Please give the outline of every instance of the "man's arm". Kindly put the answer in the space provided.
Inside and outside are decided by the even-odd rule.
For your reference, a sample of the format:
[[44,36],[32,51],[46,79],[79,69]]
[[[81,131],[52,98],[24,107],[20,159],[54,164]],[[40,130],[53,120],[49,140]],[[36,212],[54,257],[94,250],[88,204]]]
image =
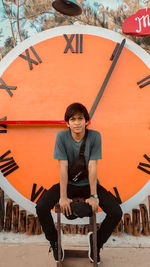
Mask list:
[[[89,181],[90,185],[90,193],[91,195],[96,194],[97,194],[97,160],[90,160],[88,166]],[[90,203],[88,204],[92,206],[92,208],[93,212],[97,212],[99,203],[99,199],[96,199],[92,197],[89,198],[85,200],[87,201],[85,202]]]
[[60,198],[59,202],[61,210],[61,211],[64,215],[66,211],[67,217],[70,213],[71,216],[71,212],[70,203],[73,201],[67,197],[67,193],[68,177],[68,161],[66,160],[59,160],[60,172]]

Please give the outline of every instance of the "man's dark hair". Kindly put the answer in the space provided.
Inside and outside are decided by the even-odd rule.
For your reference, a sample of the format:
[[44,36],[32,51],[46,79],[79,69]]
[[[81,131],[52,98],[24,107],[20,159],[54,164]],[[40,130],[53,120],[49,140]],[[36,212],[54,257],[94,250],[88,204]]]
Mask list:
[[69,105],[66,110],[65,114],[65,118],[64,116],[66,122],[68,122],[71,117],[77,114],[83,114],[84,118],[85,118],[86,122],[89,121],[89,115],[87,110],[85,106],[79,103],[74,103],[70,105]]

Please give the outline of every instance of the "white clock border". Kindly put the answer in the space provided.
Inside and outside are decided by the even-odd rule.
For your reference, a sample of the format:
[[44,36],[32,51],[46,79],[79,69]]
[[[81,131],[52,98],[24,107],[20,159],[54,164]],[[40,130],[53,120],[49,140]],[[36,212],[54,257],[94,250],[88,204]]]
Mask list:
[[[0,65],[0,77],[10,64],[22,53],[27,49],[32,46],[43,41],[54,37],[61,36],[64,34],[85,34],[94,35],[108,39],[120,43],[125,37],[126,41],[125,47],[131,51],[137,56],[145,63],[148,68],[150,68],[150,55],[143,49],[132,41],[120,34],[107,29],[95,26],[79,25],[70,25],[66,26],[63,26],[50,29],[37,34],[31,37],[20,43],[13,49],[1,60]],[[6,179],[0,171],[0,186],[9,197],[21,206],[21,207],[34,214],[36,214],[35,208],[36,204],[26,198],[17,191]],[[130,211],[136,206],[140,204],[150,193],[150,181],[148,181],[142,189],[132,197],[121,205],[124,214],[125,213]],[[68,220],[62,214],[62,223],[69,224],[88,224],[88,218],[86,217],[82,219]],[[97,216],[98,221],[102,221],[105,215],[105,212],[99,212]],[[53,211],[53,217],[56,222],[56,215]]]

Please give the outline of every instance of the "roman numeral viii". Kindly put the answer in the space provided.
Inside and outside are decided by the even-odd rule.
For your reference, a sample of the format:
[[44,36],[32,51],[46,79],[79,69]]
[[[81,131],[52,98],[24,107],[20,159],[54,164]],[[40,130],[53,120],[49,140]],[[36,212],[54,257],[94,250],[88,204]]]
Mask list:
[[65,34],[64,33],[64,37],[66,41],[67,42],[66,47],[64,51],[64,53],[66,53],[70,50],[73,53],[82,53],[83,51],[83,34],[73,34],[69,37]]
[[3,174],[5,177],[16,170],[16,169],[20,168],[19,167],[16,163],[13,157],[6,157],[12,152],[9,150],[1,156],[0,157],[0,170]]

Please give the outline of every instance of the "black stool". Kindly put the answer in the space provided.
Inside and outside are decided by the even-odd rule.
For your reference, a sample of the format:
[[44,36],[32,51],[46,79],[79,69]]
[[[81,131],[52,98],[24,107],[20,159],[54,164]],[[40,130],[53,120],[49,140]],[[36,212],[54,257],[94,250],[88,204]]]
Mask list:
[[[58,260],[57,267],[62,267],[61,254],[61,212],[59,203],[58,202],[55,206],[55,211],[57,214],[57,223],[58,241]],[[97,233],[96,218],[96,214],[94,213],[90,219],[90,225],[89,223],[90,228],[93,233],[93,245],[94,257],[94,261],[93,266],[96,267],[97,267]],[[78,198],[74,199],[77,200],[78,202],[82,202],[85,200],[82,198]],[[73,254],[80,255],[80,252],[84,252],[79,250],[77,251]],[[71,252],[73,251],[67,250],[67,252]]]

